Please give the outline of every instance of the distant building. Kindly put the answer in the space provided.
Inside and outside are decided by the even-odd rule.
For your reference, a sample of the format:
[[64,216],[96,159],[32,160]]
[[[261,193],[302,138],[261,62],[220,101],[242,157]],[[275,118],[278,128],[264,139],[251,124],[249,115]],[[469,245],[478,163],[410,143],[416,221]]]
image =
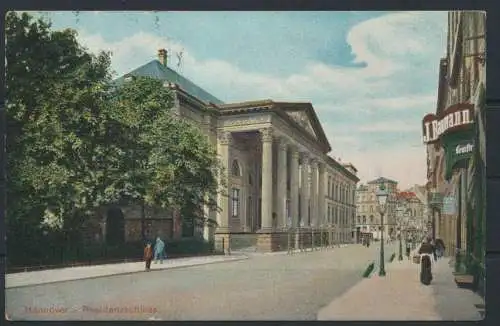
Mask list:
[[[357,190],[356,199],[356,218],[355,225],[357,242],[364,237],[368,237],[376,240],[380,239],[383,231],[384,239],[394,238],[396,234],[396,204],[397,182],[383,177],[369,182],[365,185],[360,185]],[[378,209],[378,201],[376,196],[376,192],[379,188],[381,184],[384,184],[389,193],[386,206],[386,210],[384,214],[384,227],[382,231],[381,216]]]
[[418,198],[417,193],[409,190],[398,192],[396,195],[396,213],[398,226],[404,233],[417,235],[423,233],[427,219],[425,215],[426,205]]

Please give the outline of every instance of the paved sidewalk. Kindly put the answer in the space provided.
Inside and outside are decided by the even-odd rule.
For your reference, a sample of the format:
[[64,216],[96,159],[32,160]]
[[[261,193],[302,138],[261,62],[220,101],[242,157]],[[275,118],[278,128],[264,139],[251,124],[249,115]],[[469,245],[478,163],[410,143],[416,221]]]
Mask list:
[[[5,281],[5,288],[13,288],[76,280],[110,276],[115,275],[144,272],[145,266],[145,262],[134,262],[130,263],[126,263],[110,264],[89,266],[73,267],[49,270],[6,274]],[[246,259],[249,257],[242,255],[234,255],[230,256],[210,256],[170,259],[165,260],[162,264],[151,264],[152,271],[201,265],[234,261]]]
[[481,320],[481,316],[473,304],[482,303],[482,299],[471,291],[458,288],[454,282],[451,268],[448,263],[448,259],[444,258],[433,264],[433,280],[430,286],[423,286],[419,280],[419,265],[413,263],[407,259],[399,262],[397,259],[391,263],[386,264],[386,277],[380,277],[375,272],[371,278],[365,279],[318,312],[317,320]]

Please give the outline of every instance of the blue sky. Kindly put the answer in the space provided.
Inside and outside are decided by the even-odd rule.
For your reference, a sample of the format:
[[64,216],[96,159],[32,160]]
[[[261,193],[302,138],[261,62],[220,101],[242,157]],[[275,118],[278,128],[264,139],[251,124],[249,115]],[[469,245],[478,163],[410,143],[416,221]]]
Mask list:
[[[425,148],[421,143],[421,117],[435,110],[439,59],[445,54],[447,12],[165,12],[161,13],[147,12],[51,12],[43,15],[52,20],[54,28],[73,28],[78,31],[81,42],[93,51],[109,50],[113,52],[112,63],[114,70],[120,75],[154,59],[158,48],[164,47],[171,51],[170,66],[225,102],[267,99],[312,102],[332,146],[332,156],[355,165],[363,182],[382,175],[400,181],[402,189],[415,183],[424,184],[426,174]],[[182,65],[177,66],[176,53],[183,51]]]

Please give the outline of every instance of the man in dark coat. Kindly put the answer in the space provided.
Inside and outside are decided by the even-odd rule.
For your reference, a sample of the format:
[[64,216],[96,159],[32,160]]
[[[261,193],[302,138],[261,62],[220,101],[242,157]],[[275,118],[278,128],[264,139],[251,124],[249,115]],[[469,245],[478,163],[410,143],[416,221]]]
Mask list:
[[146,247],[144,249],[144,253],[145,269],[146,271],[150,271],[151,262],[153,257],[153,250],[151,244],[152,243],[147,243]]

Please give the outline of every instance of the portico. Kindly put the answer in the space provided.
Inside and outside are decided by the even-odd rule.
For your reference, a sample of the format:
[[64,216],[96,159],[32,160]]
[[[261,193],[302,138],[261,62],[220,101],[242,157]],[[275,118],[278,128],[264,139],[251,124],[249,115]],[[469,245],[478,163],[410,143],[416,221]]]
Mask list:
[[[221,113],[217,133],[217,144],[218,152],[224,167],[224,172],[221,176],[221,185],[227,185],[227,191],[219,195],[220,210],[217,214],[217,223],[216,238],[230,238],[231,234],[256,233],[258,247],[267,250],[277,250],[282,240],[280,235],[292,228],[297,232],[299,228],[317,227],[321,224],[327,224],[324,208],[325,194],[325,171],[328,164],[326,154],[329,150],[329,144],[320,125],[314,123],[315,114],[310,103],[278,103],[270,101],[224,105],[218,106]],[[295,237],[296,244],[300,241],[299,237]],[[239,114],[233,115],[236,110]]]

